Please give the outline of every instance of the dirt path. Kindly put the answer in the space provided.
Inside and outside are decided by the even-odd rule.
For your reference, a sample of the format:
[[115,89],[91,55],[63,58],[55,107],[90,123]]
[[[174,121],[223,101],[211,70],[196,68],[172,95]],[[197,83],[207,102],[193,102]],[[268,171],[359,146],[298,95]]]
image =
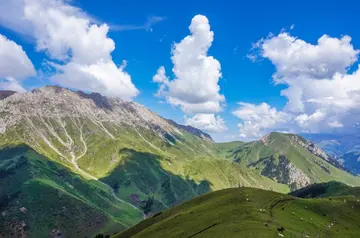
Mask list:
[[295,200],[294,198],[286,198],[278,200],[276,202],[271,204],[270,207],[270,215],[272,219],[273,220],[274,220],[274,216],[273,211],[274,208],[281,203],[285,202],[289,203],[288,202]]

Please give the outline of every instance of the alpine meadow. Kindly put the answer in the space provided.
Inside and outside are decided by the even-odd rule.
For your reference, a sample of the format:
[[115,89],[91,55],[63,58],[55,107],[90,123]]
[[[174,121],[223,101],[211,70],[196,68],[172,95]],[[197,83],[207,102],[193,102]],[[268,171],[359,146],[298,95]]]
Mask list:
[[0,238],[115,238],[146,237],[150,238],[309,237],[360,237],[360,96],[360,71],[357,64],[360,51],[360,34],[355,24],[360,4],[351,2],[305,1],[289,5],[283,1],[261,1],[257,3],[207,1],[141,1],[27,0],[0,0]]

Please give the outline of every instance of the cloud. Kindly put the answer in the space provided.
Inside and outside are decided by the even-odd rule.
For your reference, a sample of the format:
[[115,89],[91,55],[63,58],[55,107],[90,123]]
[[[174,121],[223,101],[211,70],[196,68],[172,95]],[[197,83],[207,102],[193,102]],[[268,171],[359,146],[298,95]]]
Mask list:
[[343,124],[337,121],[332,121],[334,122],[330,122],[327,124],[331,127],[335,128],[339,128],[343,127]]
[[32,26],[30,22],[23,18],[24,10],[25,0],[3,0],[1,1],[0,2],[0,24],[4,27],[12,30],[24,35],[31,36],[32,34]]
[[[215,122],[215,118],[214,113],[219,113],[222,109],[222,105],[225,101],[225,97],[219,93],[220,91],[219,80],[222,76],[220,62],[213,57],[208,55],[208,51],[211,46],[214,39],[214,33],[211,31],[208,19],[202,15],[196,15],[193,18],[189,27],[190,34],[179,42],[174,44],[171,51],[173,67],[172,71],[174,75],[174,79],[170,79],[166,74],[165,67],[161,65],[152,81],[159,84],[159,89],[156,95],[159,97],[164,97],[168,103],[179,107],[187,114],[196,114],[192,120],[187,119],[188,122],[195,123],[199,123],[200,117],[203,122],[206,117],[208,124]],[[219,126],[218,130],[222,130],[220,123],[213,124]],[[210,123],[210,117],[214,119]],[[198,113],[203,115],[197,115]],[[209,114],[206,116],[203,114]]]
[[13,78],[22,79],[32,76],[36,74],[34,67],[31,61],[25,52],[20,45],[16,44],[15,42],[8,39],[4,36],[0,34],[0,78],[13,77]]
[[97,64],[80,64],[75,62],[71,62],[63,66],[57,64],[58,72],[59,73],[52,76],[52,80],[66,87],[80,88],[86,91],[98,91],[107,96],[116,97],[118,96],[124,99],[130,99],[137,94],[137,90],[131,82],[131,76],[127,73],[123,71],[124,64],[119,67],[115,65],[113,61],[100,60],[95,63]]
[[[275,84],[284,84],[288,87],[281,91],[281,95],[287,97],[287,103],[280,112],[273,108],[270,118],[279,118],[273,115],[286,115],[287,120],[275,120],[277,123],[265,123],[257,118],[247,118],[242,114],[234,114],[245,121],[239,129],[244,136],[254,136],[253,130],[258,136],[272,130],[279,130],[283,128],[296,132],[323,133],[355,133],[354,126],[360,119],[360,72],[359,67],[353,72],[348,71],[358,59],[359,50],[354,49],[349,36],[344,36],[340,38],[335,38],[325,35],[319,38],[316,44],[311,44],[292,36],[288,33],[283,32],[278,35],[272,35],[255,43],[251,53],[252,57],[269,59],[276,66],[276,71],[273,75]],[[255,104],[250,107],[257,107]],[[265,120],[269,119],[265,115]]]
[[276,36],[271,35],[267,39],[262,39],[254,45],[255,55],[269,59],[276,67],[277,71],[273,76],[276,83],[288,83],[300,76],[307,76],[313,78],[327,78],[331,77],[336,73],[345,73],[347,68],[357,61],[357,58],[359,51],[354,49],[353,45],[350,43],[352,38],[348,36],[344,36],[341,38],[334,38],[324,35],[319,38],[316,45],[311,44],[292,36],[288,32],[283,32]]
[[[12,3],[6,0],[8,10],[20,15],[11,16],[10,27],[22,24],[26,25],[30,30],[27,30],[20,27],[20,30],[24,30],[24,34],[30,34],[26,31],[31,31],[31,36],[35,38],[37,51],[44,51],[50,59],[48,66],[52,67],[53,71],[49,78],[56,83],[63,86],[89,91],[98,92],[108,96],[115,96],[120,97],[126,100],[130,100],[139,93],[135,86],[131,80],[131,76],[124,69],[126,65],[117,66],[113,61],[111,55],[115,48],[115,44],[113,40],[107,36],[109,29],[108,25],[93,23],[92,18],[88,16],[80,9],[67,4],[67,1],[57,0],[16,0]],[[21,11],[19,9],[8,9],[14,6],[20,7]],[[0,19],[0,24],[5,22]]]
[[239,107],[232,112],[236,117],[240,118],[243,122],[238,124],[240,131],[240,137],[245,138],[257,138],[263,135],[264,131],[267,132],[268,129],[283,130],[288,121],[290,120],[291,116],[283,112],[280,112],[266,103],[262,103],[258,105],[247,103],[239,102]]
[[17,79],[11,77],[7,77],[4,79],[0,79],[0,89],[4,90],[8,90],[20,92],[26,92],[26,91],[21,85]]
[[25,91],[23,87],[21,87],[19,81],[23,80],[29,77],[37,75],[32,63],[25,52],[20,45],[16,44],[15,42],[8,39],[4,36],[0,34],[0,88],[3,89],[18,91]]
[[70,0],[2,0],[0,3],[0,24],[4,27],[12,30],[26,36],[33,38],[34,25],[24,16],[24,8],[26,4],[29,4],[29,2],[33,2],[36,4],[38,3],[44,5],[52,5],[62,11],[66,11],[70,14],[78,17],[90,19],[95,22],[96,20],[85,13],[79,8],[71,6],[65,3],[72,1]]
[[213,114],[207,114],[199,113],[194,116],[190,118],[185,117],[185,123],[186,125],[190,125],[196,128],[207,131],[212,132],[223,132],[227,130],[227,127],[225,126],[225,122],[220,116],[216,116]]
[[165,18],[167,17],[155,16],[150,16],[145,23],[141,25],[124,25],[110,24],[110,30],[113,31],[121,31],[138,30],[144,30],[152,32],[153,30],[153,26],[167,19]]
[[166,75],[165,69],[163,66],[159,68],[157,74],[153,77],[153,81],[159,84],[160,88],[158,92],[158,96],[165,96],[168,102],[172,104],[181,106],[184,111],[192,113],[214,112],[218,112],[222,109],[220,103],[225,100],[224,96],[219,94],[220,88],[218,82],[221,76],[221,67],[219,61],[212,57],[207,55],[209,49],[213,41],[214,34],[210,29],[209,20],[204,16],[198,15],[193,18],[189,27],[191,34],[187,36],[179,43],[175,43],[172,49],[172,61],[174,65],[173,70],[175,77],[172,81]]
[[160,97],[166,93],[166,89],[169,85],[170,81],[166,74],[164,66],[161,66],[157,71],[156,75],[153,76],[153,82],[154,82],[159,84],[159,88],[156,94],[156,96]]

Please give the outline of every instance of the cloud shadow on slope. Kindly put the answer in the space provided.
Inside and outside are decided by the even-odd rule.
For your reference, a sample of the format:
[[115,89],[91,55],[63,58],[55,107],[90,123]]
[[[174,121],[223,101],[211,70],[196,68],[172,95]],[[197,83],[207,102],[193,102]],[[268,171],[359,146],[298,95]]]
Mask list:
[[140,152],[127,148],[123,148],[118,152],[122,155],[123,159],[109,175],[100,180],[110,185],[119,196],[135,205],[142,207],[145,213],[151,214],[183,202],[197,196],[211,191],[210,182],[203,180],[198,183],[191,179],[176,175],[162,168],[160,161],[164,159],[155,154],[144,152]]

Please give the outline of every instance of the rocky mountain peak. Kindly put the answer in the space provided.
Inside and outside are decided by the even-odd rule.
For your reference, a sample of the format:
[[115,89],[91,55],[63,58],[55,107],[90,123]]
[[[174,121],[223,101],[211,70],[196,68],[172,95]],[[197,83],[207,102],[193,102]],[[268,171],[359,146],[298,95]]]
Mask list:
[[345,169],[336,159],[329,155],[324,151],[320,148],[318,147],[312,142],[298,135],[290,134],[289,135],[290,139],[294,142],[295,142],[304,148],[305,148],[311,152],[314,155],[328,162],[338,168],[345,170]]
[[98,124],[107,123],[117,126],[127,125],[136,129],[141,128],[152,130],[165,139],[168,133],[172,138],[176,135],[181,135],[185,131],[208,141],[212,141],[211,136],[195,128],[180,125],[174,122],[165,119],[141,105],[134,102],[125,101],[119,98],[111,97],[106,97],[98,93],[86,93],[82,91],[75,91],[57,86],[46,86],[44,87],[35,89],[30,92],[22,93],[9,92],[0,94],[5,95],[0,102],[0,133],[5,132],[7,128],[17,124],[21,121],[31,118],[52,118],[58,120],[64,118],[85,118]]
[[208,134],[194,127],[187,125],[181,125],[172,120],[168,120],[169,123],[188,132],[197,136],[201,138],[210,142],[214,143],[214,142],[211,136]]

